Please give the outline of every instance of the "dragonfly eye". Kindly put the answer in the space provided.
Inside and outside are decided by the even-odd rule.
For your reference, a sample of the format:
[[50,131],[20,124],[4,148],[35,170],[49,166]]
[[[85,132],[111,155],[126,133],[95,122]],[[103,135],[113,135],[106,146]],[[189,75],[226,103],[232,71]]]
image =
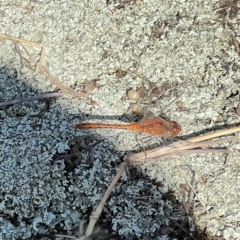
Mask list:
[[173,135],[173,137],[178,135],[182,130],[181,126],[179,125],[178,124],[176,121],[170,121],[169,126],[170,124],[170,133],[172,137]]

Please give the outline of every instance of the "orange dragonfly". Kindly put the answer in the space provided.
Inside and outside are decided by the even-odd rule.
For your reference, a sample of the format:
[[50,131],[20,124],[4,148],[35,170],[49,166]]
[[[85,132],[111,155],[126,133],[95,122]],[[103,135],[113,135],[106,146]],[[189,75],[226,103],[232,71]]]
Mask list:
[[154,118],[148,118],[144,119],[139,122],[136,122],[128,124],[116,124],[96,123],[81,123],[73,126],[74,129],[90,129],[103,128],[124,129],[142,133],[147,133],[153,135],[166,136],[170,136],[174,137],[178,135],[182,130],[181,126],[175,121],[172,121],[168,122],[161,118],[157,117],[152,117]]

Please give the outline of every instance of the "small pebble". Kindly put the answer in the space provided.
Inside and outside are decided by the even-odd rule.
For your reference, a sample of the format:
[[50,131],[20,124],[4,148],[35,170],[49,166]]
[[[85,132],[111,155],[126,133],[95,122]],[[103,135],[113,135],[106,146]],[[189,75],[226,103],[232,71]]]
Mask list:
[[235,62],[232,66],[232,70],[235,71],[237,71],[239,68],[239,64],[238,66]]
[[136,114],[140,116],[143,116],[144,114],[144,110],[142,106],[138,104],[131,104],[130,107],[132,111]]
[[136,91],[132,89],[128,91],[127,94],[128,98],[132,100],[138,100],[139,98],[139,93]]

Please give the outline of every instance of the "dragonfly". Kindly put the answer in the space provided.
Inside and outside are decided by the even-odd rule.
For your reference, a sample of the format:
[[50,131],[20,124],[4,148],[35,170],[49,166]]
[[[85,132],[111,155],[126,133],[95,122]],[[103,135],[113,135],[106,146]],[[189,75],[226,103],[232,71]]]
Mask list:
[[123,129],[137,132],[141,133],[145,133],[153,135],[164,136],[170,136],[174,137],[178,135],[182,130],[181,126],[175,121],[169,121],[169,122],[159,117],[155,117],[151,118],[146,118],[144,119],[139,122],[135,122],[127,124],[119,124],[97,123],[83,123],[77,124],[72,127],[75,129],[91,129],[104,128],[119,129]]

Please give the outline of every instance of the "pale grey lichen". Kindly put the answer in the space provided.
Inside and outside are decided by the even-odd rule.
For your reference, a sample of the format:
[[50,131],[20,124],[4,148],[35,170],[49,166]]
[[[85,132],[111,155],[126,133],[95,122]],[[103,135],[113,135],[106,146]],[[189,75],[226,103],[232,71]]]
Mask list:
[[[64,159],[54,160],[56,155],[65,154],[69,151],[68,141],[74,137],[83,135],[82,131],[72,131],[71,124],[99,116],[105,122],[105,116],[121,115],[127,111],[131,102],[124,97],[128,88],[136,89],[142,86],[149,90],[154,86],[162,91],[156,102],[155,110],[163,109],[164,114],[171,119],[178,120],[183,129],[183,134],[194,134],[204,129],[231,124],[239,122],[239,116],[232,110],[239,107],[239,69],[235,72],[231,67],[233,63],[240,65],[239,55],[234,46],[229,45],[231,36],[216,19],[218,1],[137,1],[119,8],[119,3],[107,4],[107,1],[62,1],[58,3],[54,1],[17,1],[13,3],[3,2],[0,7],[1,25],[1,33],[43,43],[46,48],[46,55],[43,62],[53,77],[58,77],[63,85],[80,90],[83,80],[98,79],[100,86],[91,93],[91,99],[97,103],[98,107],[94,106],[89,99],[79,99],[67,96],[53,100],[48,104],[40,101],[12,106],[6,109],[0,109],[0,212],[0,230],[2,239],[23,239],[31,237],[38,232],[47,232],[45,224],[52,228],[59,227],[70,232],[77,228],[80,219],[88,219],[91,211],[96,207],[125,156],[136,148],[136,134],[119,130],[98,130],[86,131],[93,136],[89,143],[94,144],[97,137],[103,141],[95,146],[93,165],[89,165],[88,152],[82,151],[82,162],[71,172],[66,172]],[[121,236],[151,236],[163,226],[167,226],[171,224],[164,214],[173,214],[180,222],[183,217],[179,209],[175,209],[170,201],[163,201],[164,194],[170,189],[174,190],[178,199],[183,200],[179,185],[185,183],[177,170],[175,162],[170,160],[159,163],[141,166],[145,178],[133,182],[126,171],[111,195],[103,213],[103,221],[111,221],[111,228]],[[227,169],[222,166],[223,155],[195,156],[191,158],[182,158],[176,164],[191,167],[196,173],[196,186],[198,195],[211,213],[207,217],[202,210],[196,211],[198,225],[203,228],[207,226],[212,233],[227,238],[239,238],[239,230],[236,225],[236,220],[239,216],[238,194],[239,190],[239,165],[236,152]],[[28,56],[9,41],[1,41],[0,62],[0,101],[32,96],[44,92],[55,90],[55,86],[40,73],[34,71],[34,66],[28,62]],[[108,72],[111,67],[127,70],[127,75],[120,79]],[[32,46],[25,46],[37,58],[40,49]],[[239,142],[224,145],[234,151],[240,149]],[[157,189],[147,178],[161,183],[161,187]],[[157,29],[160,34],[151,40],[152,29]],[[232,24],[236,32],[240,30],[234,18]],[[189,179],[192,173],[189,169],[184,168],[184,172]],[[164,92],[162,85],[167,82],[171,88]],[[163,232],[157,239],[170,239]],[[215,216],[221,217],[221,224],[215,220]]]

